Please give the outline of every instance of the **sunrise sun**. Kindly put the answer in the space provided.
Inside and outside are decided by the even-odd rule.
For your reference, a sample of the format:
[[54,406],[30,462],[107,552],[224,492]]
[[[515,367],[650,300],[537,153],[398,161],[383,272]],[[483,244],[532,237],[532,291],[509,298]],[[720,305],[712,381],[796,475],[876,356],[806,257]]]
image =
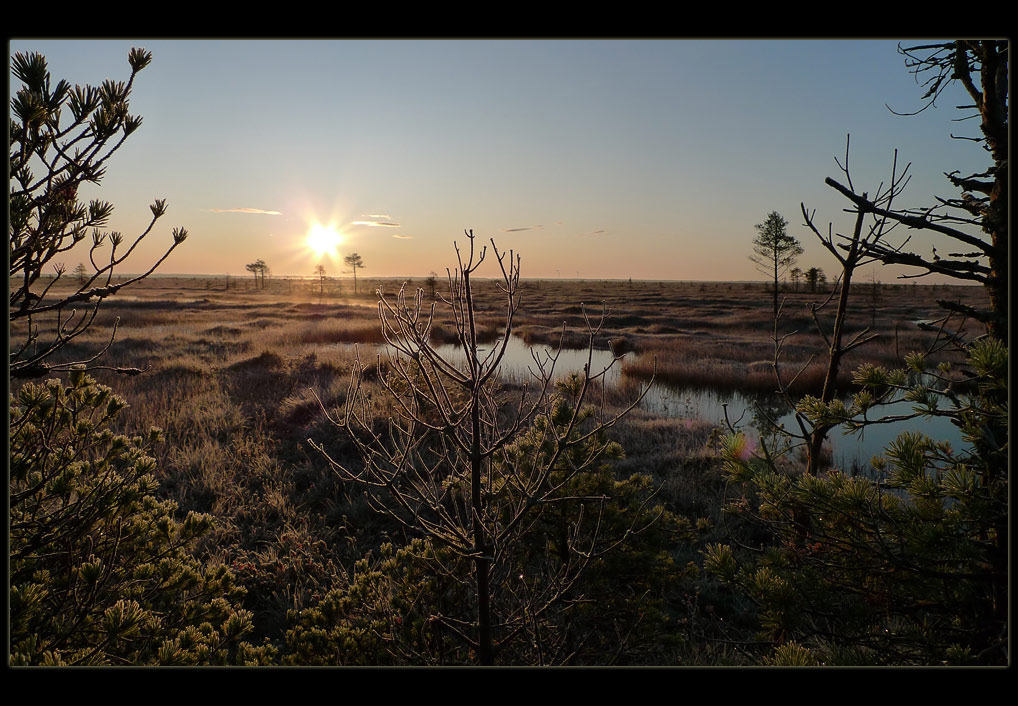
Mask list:
[[332,257],[336,257],[336,249],[342,240],[342,237],[335,227],[331,225],[326,226],[316,223],[311,228],[306,239],[306,243],[316,256],[328,255]]

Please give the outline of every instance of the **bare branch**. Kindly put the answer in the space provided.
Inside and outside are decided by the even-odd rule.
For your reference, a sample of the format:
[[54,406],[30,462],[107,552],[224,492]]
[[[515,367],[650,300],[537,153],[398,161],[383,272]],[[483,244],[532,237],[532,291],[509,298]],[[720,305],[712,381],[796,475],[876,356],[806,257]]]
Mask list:
[[[570,492],[570,480],[594,467],[610,444],[600,436],[639,402],[646,390],[625,410],[615,415],[595,414],[586,400],[593,382],[600,382],[617,357],[603,370],[592,371],[593,346],[605,323],[606,307],[595,321],[582,307],[588,342],[588,359],[582,375],[559,385],[558,394],[552,394],[558,351],[540,357],[532,350],[534,383],[511,392],[498,377],[519,305],[520,256],[490,244],[502,276],[498,286],[504,301],[504,328],[489,352],[479,349],[473,276],[489,251],[475,246],[473,231],[466,231],[468,247],[455,246],[458,268],[448,273],[449,298],[442,297],[452,315],[462,362],[444,357],[429,340],[435,307],[425,308],[422,289],[412,299],[402,287],[392,301],[380,293],[378,311],[389,359],[377,382],[393,403],[384,426],[371,419],[359,362],[352,372],[343,417],[331,420],[346,433],[361,460],[357,470],[330,455],[321,444],[308,440],[343,479],[366,488],[372,505],[415,533],[422,533],[472,564],[478,610],[475,623],[465,626],[440,615],[436,620],[476,649],[480,663],[492,663],[496,654],[520,633],[537,630],[535,621],[565,596],[595,552],[604,497]],[[599,510],[574,519],[563,565],[520,593],[502,583],[517,547],[542,510],[553,504],[580,502],[598,504]],[[508,596],[529,597],[525,606],[510,602],[503,610],[501,600]]]

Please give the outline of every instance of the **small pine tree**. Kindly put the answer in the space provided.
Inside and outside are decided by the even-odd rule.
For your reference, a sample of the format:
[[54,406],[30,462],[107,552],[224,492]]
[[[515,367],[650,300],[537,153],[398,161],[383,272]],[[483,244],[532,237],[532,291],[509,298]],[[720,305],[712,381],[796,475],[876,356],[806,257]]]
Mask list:
[[763,223],[755,225],[758,235],[753,241],[754,254],[749,257],[758,266],[758,270],[773,279],[773,306],[774,316],[777,317],[779,308],[778,301],[779,284],[782,276],[804,251],[797,239],[787,233],[787,222],[778,212],[771,212]]
[[236,606],[243,593],[226,567],[202,565],[187,548],[211,528],[211,517],[190,512],[182,522],[175,519],[176,505],[155,497],[154,462],[146,453],[160,438],[159,430],[131,439],[113,433],[110,427],[126,403],[80,370],[72,371],[68,386],[53,379],[44,384],[27,383],[11,398],[10,501],[10,660],[12,664],[91,665],[148,664],[221,664],[270,660],[272,651],[239,642],[252,628],[251,615]]
[[269,269],[266,263],[261,258],[252,263],[246,265],[245,269],[252,273],[255,281],[255,288],[262,289],[265,287],[265,276]]
[[1007,660],[1007,578],[1006,537],[1008,521],[1007,439],[1007,351],[999,341],[985,338],[969,346],[968,366],[975,372],[970,394],[959,395],[936,385],[937,371],[928,369],[922,356],[910,356],[911,370],[891,371],[865,366],[855,378],[863,388],[848,411],[839,401],[826,406],[813,401],[807,413],[811,419],[854,417],[903,391],[923,414],[944,414],[937,402],[953,396],[959,405],[956,417],[971,450],[959,451],[914,431],[901,434],[876,461],[877,483],[865,476],[852,477],[834,470],[824,474],[794,476],[776,468],[770,461],[741,453],[735,438],[730,439],[725,455],[729,480],[754,502],[732,504],[726,509],[739,517],[760,523],[775,537],[770,549],[756,557],[741,557],[731,546],[715,545],[706,550],[706,569],[757,603],[762,634],[778,648],[793,641],[829,664],[1004,664]]
[[[655,491],[650,476],[615,477],[612,460],[622,455],[621,447],[598,434],[582,439],[579,429],[567,430],[583,378],[575,376],[559,385],[550,413],[508,447],[495,475],[502,477],[547,463],[557,453],[553,435],[567,433],[576,444],[554,463],[548,483],[558,487],[556,499],[535,505],[526,532],[504,549],[492,569],[492,605],[497,615],[525,617],[498,650],[500,664],[614,664],[653,661],[674,637],[663,598],[680,574],[670,554],[676,544],[691,537],[690,524],[652,502]],[[415,539],[403,547],[383,544],[378,555],[360,559],[351,575],[310,609],[290,615],[293,626],[287,633],[285,663],[311,665],[373,665],[470,664],[476,660],[476,647],[463,628],[472,622],[476,597],[471,589],[471,560],[430,539]],[[571,473],[575,465],[587,466],[586,473]],[[593,417],[587,410],[580,415],[585,422]],[[591,456],[600,456],[601,462],[590,464]]]
[[[242,592],[226,568],[205,565],[188,552],[192,542],[210,529],[210,517],[193,513],[179,521],[174,503],[157,499],[149,448],[160,439],[158,431],[132,439],[112,433],[113,424],[125,402],[87,376],[84,363],[46,361],[91,326],[104,299],[150,274],[188,235],[183,228],[174,229],[172,246],[146,273],[128,278],[114,276],[114,271],[167,210],[165,200],[154,201],[150,226],[123,250],[121,233],[102,231],[114,208],[98,199],[82,205],[76,197],[80,183],[100,183],[107,161],[142,121],[127,110],[135,75],[151,62],[151,53],[133,48],[128,57],[132,72],[128,82],[105,81],[100,88],[52,81],[44,58],[38,54],[18,54],[12,58],[12,72],[23,85],[12,100],[10,155],[10,264],[11,378],[29,379],[69,371],[69,384],[53,378],[44,384],[26,383],[11,394],[9,412],[9,582],[9,659],[12,664],[212,664],[265,662],[273,652],[239,642],[251,628],[251,616],[235,606]],[[56,295],[51,285],[65,273],[61,265],[46,287],[38,287],[44,265],[91,235],[90,261],[98,270],[68,295]],[[98,249],[108,242],[113,246],[107,262],[98,262]],[[85,305],[88,311],[76,318],[63,313],[68,307]],[[54,322],[47,339],[41,322],[48,313]],[[118,372],[139,373],[135,368],[117,368]]]
[[803,271],[798,267],[793,267],[789,273],[790,278],[793,284],[793,288],[795,292],[799,292],[799,286],[803,278]]
[[[543,567],[536,577],[523,570],[526,583],[520,584],[519,548],[527,543],[536,516],[543,507],[562,501],[568,479],[592,471],[611,445],[599,435],[637,404],[614,416],[586,414],[597,373],[587,369],[567,406],[556,408],[557,421],[550,426],[542,422],[550,411],[554,358],[537,363],[541,379],[535,391],[526,390],[516,400],[497,377],[519,305],[519,256],[492,249],[502,274],[499,292],[505,299],[505,328],[488,355],[479,348],[473,276],[489,251],[475,248],[473,231],[466,231],[470,250],[465,262],[457,247],[459,266],[450,279],[450,295],[447,301],[456,320],[457,338],[468,364],[462,369],[441,356],[431,342],[431,315],[423,314],[423,289],[410,301],[402,288],[393,302],[380,295],[379,311],[384,338],[394,350],[389,373],[378,380],[394,402],[387,434],[377,434],[366,422],[363,377],[353,376],[344,414],[335,422],[357,449],[362,466],[330,458],[322,444],[309,440],[342,478],[366,488],[376,507],[416,535],[428,537],[435,545],[451,551],[469,571],[469,590],[453,615],[435,615],[440,625],[470,647],[478,664],[491,665],[505,658],[516,663],[515,651],[521,643],[541,639],[547,614],[564,602],[584,569],[593,561],[598,533],[592,530],[564,548],[569,558]],[[540,428],[538,451],[519,463],[506,463],[512,445],[529,431]],[[588,345],[592,347],[604,321],[593,324],[586,316]],[[605,498],[591,498],[586,517],[596,517]],[[538,649],[538,663],[549,655]]]

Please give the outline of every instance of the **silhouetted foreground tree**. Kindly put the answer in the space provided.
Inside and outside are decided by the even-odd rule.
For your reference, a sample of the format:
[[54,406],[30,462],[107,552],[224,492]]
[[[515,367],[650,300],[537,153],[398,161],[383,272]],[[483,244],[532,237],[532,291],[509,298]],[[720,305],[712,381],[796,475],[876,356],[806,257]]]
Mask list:
[[[364,466],[357,470],[329,457],[330,464],[344,479],[366,486],[370,502],[405,526],[414,535],[424,535],[436,556],[431,569],[461,583],[469,578],[474,616],[464,615],[462,603],[454,611],[433,613],[429,619],[469,648],[478,664],[494,664],[501,654],[510,654],[518,642],[546,646],[535,662],[557,654],[542,631],[550,614],[569,598],[579,576],[605,547],[598,531],[609,497],[586,486],[577,492],[576,480],[595,469],[603,455],[618,452],[602,433],[622,416],[603,417],[587,409],[588,396],[605,371],[591,372],[589,359],[581,378],[560,390],[557,404],[550,405],[555,356],[534,358],[534,390],[528,384],[510,392],[496,377],[512,332],[519,301],[519,259],[494,250],[502,275],[505,312],[502,334],[485,354],[479,347],[471,277],[484,260],[487,250],[475,251],[473,231],[467,233],[470,249],[465,263],[457,250],[459,267],[450,277],[450,298],[444,302],[451,308],[464,361],[460,366],[441,356],[429,339],[435,304],[426,312],[421,289],[412,301],[401,288],[394,303],[382,297],[378,307],[384,335],[391,350],[390,372],[379,380],[390,396],[391,416],[384,428],[372,424],[363,411],[364,395],[359,376],[352,383],[344,416],[336,421],[356,447]],[[553,561],[525,561],[523,550],[543,509],[568,501],[578,502],[575,514],[563,521]],[[590,349],[602,324],[587,324]],[[632,522],[648,521],[644,514],[631,516]],[[324,455],[326,449],[310,441]]]
[[[897,664],[1008,664],[1008,351],[1006,343],[1006,279],[1007,225],[998,218],[1006,212],[1007,43],[959,41],[900,50],[918,75],[930,72],[926,97],[932,102],[953,79],[965,86],[982,118],[983,139],[995,163],[980,176],[947,176],[964,191],[962,197],[922,211],[897,211],[890,202],[907,181],[906,170],[893,169],[890,182],[873,196],[855,191],[845,160],[846,187],[832,179],[826,181],[851,201],[856,218],[855,236],[817,235],[847,269],[863,255],[885,263],[911,265],[958,279],[981,282],[990,294],[990,311],[978,311],[941,301],[950,313],[941,324],[942,335],[930,349],[908,355],[905,370],[890,370],[870,365],[859,368],[854,379],[862,389],[849,403],[806,397],[797,412],[820,430],[844,422],[855,428],[912,417],[946,417],[961,430],[966,450],[912,431],[899,436],[873,464],[873,476],[849,476],[836,470],[799,476],[778,470],[773,459],[747,455],[741,434],[730,437],[726,451],[728,473],[745,495],[728,509],[763,525],[773,534],[774,544],[754,557],[725,545],[713,545],[707,552],[706,567],[759,604],[762,633],[776,645],[768,661],[782,663]],[[897,225],[942,234],[968,246],[969,251],[930,259],[908,252],[885,237]],[[984,323],[988,333],[974,337],[949,329],[949,317],[960,313]],[[874,411],[901,398],[913,404],[913,414],[872,417]],[[937,355],[951,345],[966,357],[960,370]],[[963,230],[966,225],[981,227],[982,237]],[[950,215],[958,207],[970,215]]]
[[[114,285],[113,272],[165,211],[165,202],[156,200],[150,225],[124,253],[118,253],[121,235],[99,231],[113,210],[111,205],[93,200],[87,207],[77,202],[76,191],[81,182],[99,182],[109,157],[141,122],[126,112],[134,75],[151,61],[149,52],[133,48],[129,56],[133,76],[127,84],[106,80],[101,88],[71,87],[63,81],[52,87],[43,56],[17,54],[12,61],[15,76],[25,84],[12,101],[10,226],[11,322],[25,320],[26,329],[12,329],[11,376],[23,378],[70,370],[68,385],[54,378],[42,384],[27,382],[10,396],[9,518],[10,656],[11,664],[209,664],[265,662],[272,652],[238,642],[251,628],[250,615],[235,608],[242,591],[226,568],[204,566],[186,551],[191,542],[209,529],[211,518],[191,513],[182,521],[175,519],[176,505],[155,498],[154,461],[145,452],[161,438],[158,430],[131,440],[110,430],[125,402],[87,376],[84,363],[49,364],[44,361],[91,325],[103,299],[152,272],[165,256],[143,275]],[[81,241],[92,228],[91,265],[97,270],[69,296],[48,296],[64,269],[44,288],[40,279],[43,266]],[[55,320],[51,339],[41,339],[39,330],[48,313]],[[95,254],[107,240],[112,244],[108,263],[96,263]],[[79,302],[92,308],[81,318],[64,310]],[[68,107],[74,119],[70,126],[60,127],[61,108]],[[169,253],[186,238],[186,231],[175,228]],[[44,176],[34,177],[31,169],[42,166]]]
[[[39,54],[16,54],[12,60],[13,76],[23,84],[11,101],[10,152],[10,323],[25,327],[11,334],[20,341],[10,349],[10,374],[16,378],[40,377],[53,370],[68,370],[74,363],[49,364],[44,361],[90,327],[104,298],[149,275],[188,235],[182,227],[173,229],[173,241],[166,253],[144,273],[121,283],[113,283],[114,271],[151,231],[156,221],[166,212],[166,201],[157,199],[151,207],[153,217],[147,228],[124,250],[122,233],[102,231],[113,211],[112,204],[94,199],[86,205],[78,201],[77,192],[82,183],[100,183],[108,160],[141,124],[141,118],[130,114],[128,101],[136,74],[151,62],[151,52],[133,48],[128,56],[132,74],[126,83],[108,80],[99,87],[73,86],[62,80],[53,85],[45,59]],[[79,280],[72,294],[54,295],[52,289],[65,273],[64,266],[55,259],[90,237],[89,261],[95,273]],[[53,264],[55,277],[47,283],[42,278],[45,269]],[[107,243],[111,244],[108,258],[98,258],[100,250]],[[100,355],[79,363],[91,363]],[[83,306],[81,314],[73,306]]]
[[[973,102],[959,108],[973,112],[965,116],[979,118],[981,136],[961,138],[981,143],[993,163],[982,172],[966,175],[955,171],[945,175],[961,193],[958,197],[937,199],[937,204],[928,208],[899,210],[883,208],[863,194],[856,194],[851,184],[843,185],[829,177],[826,182],[847,198],[861,211],[899,223],[908,228],[928,231],[949,238],[961,250],[938,256],[935,247],[929,257],[906,249],[909,240],[897,245],[884,242],[872,244],[868,253],[886,264],[899,264],[922,269],[915,277],[938,273],[958,280],[981,283],[990,297],[990,311],[961,310],[965,314],[986,324],[991,334],[1006,345],[1008,341],[1008,86],[1008,40],[959,40],[950,42],[899,49],[906,58],[906,65],[926,89],[924,110],[934,105],[936,100],[950,84],[960,83]],[[947,309],[960,310],[956,303],[941,302]],[[973,228],[983,231],[981,236],[971,232]]]
[[[677,544],[691,539],[689,524],[654,502],[655,488],[650,476],[616,477],[613,463],[620,449],[612,444],[600,462],[573,476],[559,492],[559,500],[534,507],[529,530],[514,545],[504,547],[492,574],[492,615],[526,618],[528,625],[515,639],[502,640],[496,657],[499,664],[558,664],[597,665],[658,663],[678,638],[667,611],[666,596],[681,574],[671,555]],[[396,665],[469,664],[477,661],[477,652],[461,632],[447,629],[446,624],[472,625],[476,605],[470,560],[424,537],[399,547],[389,543],[357,563],[349,581],[337,586],[312,607],[290,615],[293,627],[287,632],[286,663],[310,665]],[[562,599],[544,609],[527,612],[538,597],[551,595],[565,568],[576,564],[575,547],[591,547],[591,558]],[[545,431],[528,432],[508,453],[522,462]],[[564,383],[551,402],[562,410],[551,414],[560,421],[568,419],[569,389],[579,378]],[[553,482],[570,474],[570,461],[565,458],[553,475]],[[595,517],[580,508],[603,502],[603,514]],[[513,624],[513,619],[496,619],[496,623]]]

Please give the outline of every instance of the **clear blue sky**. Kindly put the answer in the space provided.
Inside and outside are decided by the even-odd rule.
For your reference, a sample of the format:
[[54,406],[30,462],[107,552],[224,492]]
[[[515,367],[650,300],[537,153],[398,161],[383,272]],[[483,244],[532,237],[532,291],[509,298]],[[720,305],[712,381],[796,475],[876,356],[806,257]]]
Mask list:
[[[800,201],[843,232],[852,226],[843,200],[822,182],[827,175],[841,179],[834,157],[843,157],[846,133],[852,135],[851,163],[855,185],[872,190],[889,175],[893,149],[915,174],[901,205],[930,206],[935,195],[954,195],[942,172],[985,168],[979,146],[948,137],[977,131],[974,121],[957,123],[961,92],[943,97],[937,108],[910,118],[890,113],[918,109],[922,94],[891,40],[569,40],[389,41],[21,40],[10,41],[10,52],[37,51],[46,56],[55,79],[94,84],[128,77],[127,53],[133,45],[152,50],[154,62],[138,75],[130,109],[145,120],[111,162],[98,194],[117,206],[112,227],[129,235],[143,229],[153,198],[167,198],[170,210],[128,271],[138,271],[168,244],[172,227],[182,225],[192,234],[159,271],[245,275],[244,264],[261,257],[276,274],[310,274],[320,261],[331,275],[342,272],[341,256],[357,251],[367,265],[361,276],[419,276],[455,265],[452,243],[467,228],[523,255],[523,277],[557,277],[722,280],[763,279],[748,258],[756,224],[776,209],[806,248],[799,264],[835,271],[835,263],[801,224]],[[305,243],[313,223],[333,224],[344,236],[334,257],[315,255]],[[896,274],[885,269],[876,276],[888,283]],[[928,253],[927,240],[914,247]]]

